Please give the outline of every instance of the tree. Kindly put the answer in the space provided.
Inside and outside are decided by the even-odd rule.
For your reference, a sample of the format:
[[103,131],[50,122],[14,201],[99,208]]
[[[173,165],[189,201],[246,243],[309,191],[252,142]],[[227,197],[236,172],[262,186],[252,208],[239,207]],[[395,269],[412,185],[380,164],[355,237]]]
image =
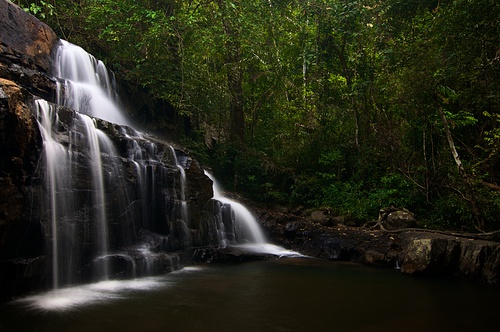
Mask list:
[[274,197],[286,202],[328,205],[339,213],[359,219],[376,217],[379,209],[388,203],[408,207],[437,227],[490,229],[499,226],[496,216],[500,211],[500,112],[500,50],[500,4],[494,0],[390,0],[384,1],[268,0],[246,1],[200,0],[178,1],[85,0],[81,1],[52,0],[48,1],[19,1],[58,27],[59,33],[84,46],[102,59],[121,76],[142,86],[155,96],[173,104],[179,112],[189,117],[191,126],[189,141],[199,154],[237,188],[259,197]]

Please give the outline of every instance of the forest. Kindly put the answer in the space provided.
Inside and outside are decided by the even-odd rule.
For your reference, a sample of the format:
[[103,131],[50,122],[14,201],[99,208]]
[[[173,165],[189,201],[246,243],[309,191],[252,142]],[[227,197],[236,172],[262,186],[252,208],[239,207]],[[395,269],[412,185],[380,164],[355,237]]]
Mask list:
[[500,4],[498,0],[206,0],[28,0],[13,1],[51,26],[60,37],[81,46],[102,60],[120,77],[174,108],[182,119],[181,141],[203,164],[211,167],[226,189],[237,192],[257,202],[294,207],[323,207],[355,223],[376,219],[381,208],[391,206],[407,208],[415,214],[421,227],[470,231],[489,231],[500,229]]

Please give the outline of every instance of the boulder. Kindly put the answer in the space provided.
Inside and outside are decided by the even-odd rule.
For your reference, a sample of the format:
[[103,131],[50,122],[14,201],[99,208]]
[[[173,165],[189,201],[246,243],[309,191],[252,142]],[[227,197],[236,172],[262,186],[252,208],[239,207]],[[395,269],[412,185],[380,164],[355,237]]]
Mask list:
[[329,215],[324,212],[326,211],[318,210],[314,210],[310,215],[311,220],[322,225],[327,226],[331,225],[331,219]]
[[388,208],[384,208],[379,211],[379,217],[378,219],[385,229],[390,230],[409,228],[416,227],[416,220],[414,216],[411,212],[404,208],[396,208],[392,206]]
[[403,238],[402,243],[402,253],[401,272],[408,274],[443,275],[453,275],[473,280],[476,280],[492,284],[496,284],[500,282],[499,276],[500,270],[500,243],[427,232],[410,232],[399,235]]

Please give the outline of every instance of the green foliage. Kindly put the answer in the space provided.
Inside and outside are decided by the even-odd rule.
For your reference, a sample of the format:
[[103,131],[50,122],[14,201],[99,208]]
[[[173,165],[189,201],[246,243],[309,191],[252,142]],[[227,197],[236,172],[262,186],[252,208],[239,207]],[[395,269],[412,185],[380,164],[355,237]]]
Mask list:
[[50,16],[54,15],[55,11],[55,7],[50,3],[45,1],[38,1],[34,2],[22,1],[18,1],[18,3],[23,9],[23,10],[36,16],[42,19],[46,19]]
[[[212,1],[53,0],[49,1],[19,1],[23,7],[43,18],[63,36],[85,47],[102,59],[121,76],[146,88],[156,97],[166,99],[191,120],[191,136],[184,139],[205,164],[209,164],[227,188],[244,192],[255,199],[292,204],[326,206],[354,220],[375,219],[381,207],[391,205],[408,207],[431,227],[471,229],[475,217],[450,151],[439,110],[443,111],[481,211],[491,228],[495,228],[500,202],[497,188],[500,183],[500,60],[499,56],[500,34],[500,3],[495,0],[426,0],[300,1],[296,0]],[[235,142],[231,134],[235,99],[242,103],[243,115],[242,142]],[[236,91],[235,69],[241,70],[241,91]]]
[[430,211],[427,218],[423,220],[422,224],[425,228],[445,230],[454,229],[458,229],[466,231],[472,231],[474,219],[467,204],[465,204],[463,200],[453,195],[437,199],[434,206],[434,211]]
[[332,183],[329,187],[324,188],[321,197],[320,205],[332,207],[338,213],[351,219],[363,221],[376,219],[381,208],[391,205],[401,207],[413,208],[415,203],[415,193],[412,186],[401,174],[393,173],[389,173],[380,179],[376,186],[367,186],[363,183],[359,181],[337,182]]

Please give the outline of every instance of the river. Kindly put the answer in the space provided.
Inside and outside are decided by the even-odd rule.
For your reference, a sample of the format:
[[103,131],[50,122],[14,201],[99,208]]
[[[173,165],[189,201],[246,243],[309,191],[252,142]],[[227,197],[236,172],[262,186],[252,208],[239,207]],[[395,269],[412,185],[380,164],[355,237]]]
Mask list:
[[446,278],[421,278],[403,275],[394,269],[376,269],[349,263],[332,262],[305,258],[284,258],[273,261],[244,263],[237,265],[223,265],[215,264],[192,267],[157,277],[126,281],[109,281],[50,293],[40,294],[0,304],[0,331],[178,331],[237,331],[333,331],[385,331],[426,331],[493,331],[500,326],[499,301],[500,288]]

